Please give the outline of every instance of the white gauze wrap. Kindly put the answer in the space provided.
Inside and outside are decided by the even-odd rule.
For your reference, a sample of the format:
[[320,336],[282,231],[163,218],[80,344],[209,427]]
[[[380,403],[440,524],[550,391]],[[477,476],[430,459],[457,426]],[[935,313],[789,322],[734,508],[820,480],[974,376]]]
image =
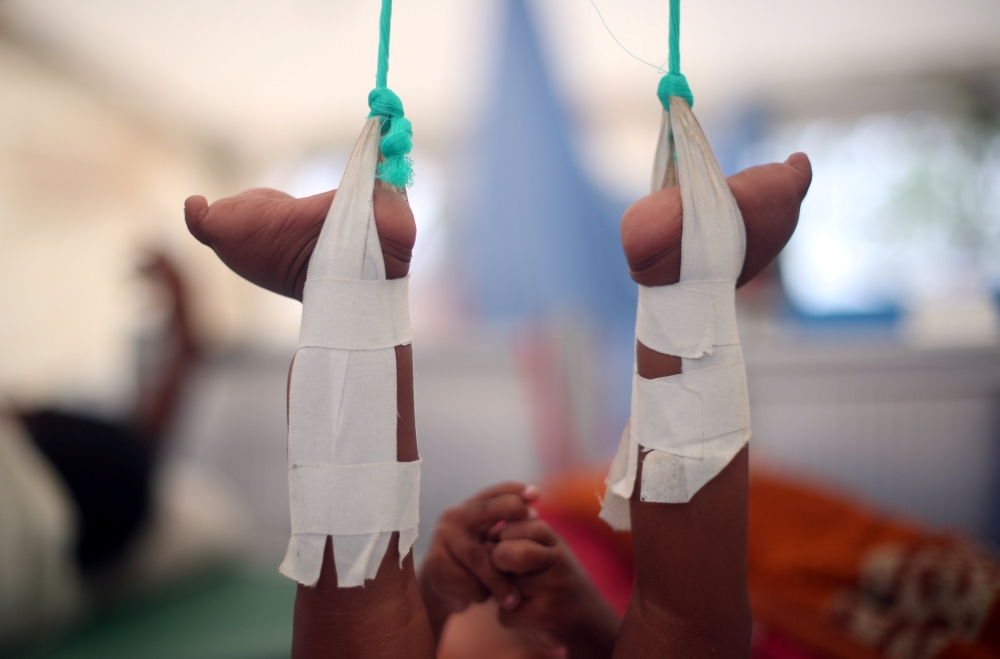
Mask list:
[[635,335],[639,342],[658,352],[682,358],[682,374],[650,380],[633,374],[631,413],[608,477],[601,517],[617,530],[630,529],[628,501],[633,492],[640,450],[648,450],[643,465],[639,497],[645,502],[684,503],[723,469],[749,440],[751,431],[745,371],[736,323],[734,293],[745,255],[745,231],[740,211],[698,123],[685,101],[671,96],[669,112],[664,112],[653,172],[652,193],[679,182],[683,209],[680,281],[675,285],[652,287],[640,286]]
[[375,577],[393,533],[398,531],[400,560],[406,556],[417,536],[420,462],[397,462],[397,395],[395,346],[412,342],[408,310],[408,279],[387,280],[374,217],[373,196],[380,135],[380,119],[369,119],[354,149],[310,261],[304,292],[300,342],[292,364],[288,394],[288,469],[292,535],[280,572],[305,585],[315,585],[320,575],[327,535],[332,538],[339,587],[356,587]]

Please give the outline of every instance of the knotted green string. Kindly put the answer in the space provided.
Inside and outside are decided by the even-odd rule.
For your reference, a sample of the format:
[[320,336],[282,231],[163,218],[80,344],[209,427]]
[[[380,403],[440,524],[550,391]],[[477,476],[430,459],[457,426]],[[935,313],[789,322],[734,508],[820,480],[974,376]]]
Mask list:
[[412,127],[410,121],[404,117],[404,110],[400,99],[393,91],[387,88],[387,80],[392,0],[382,0],[376,86],[369,94],[368,103],[371,111],[368,118],[379,117],[381,121],[381,132],[380,151],[384,160],[378,165],[377,178],[397,188],[404,188],[410,186],[413,177],[412,162],[408,155],[412,149]]
[[670,0],[669,47],[669,58],[668,73],[662,77],[658,86],[657,94],[664,108],[669,111],[669,97],[676,96],[684,99],[693,108],[693,96],[685,76],[680,73],[680,53],[679,42],[680,20],[680,0]]

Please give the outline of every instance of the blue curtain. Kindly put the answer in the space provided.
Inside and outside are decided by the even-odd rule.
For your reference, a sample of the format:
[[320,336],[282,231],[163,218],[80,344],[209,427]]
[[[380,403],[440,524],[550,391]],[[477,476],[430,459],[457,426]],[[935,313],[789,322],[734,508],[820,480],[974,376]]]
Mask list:
[[547,71],[536,30],[524,0],[507,0],[504,7],[498,66],[479,133],[473,143],[468,195],[457,234],[459,254],[483,319],[504,321],[555,316],[581,316],[603,330],[631,331],[634,321],[637,287],[630,281],[620,244],[618,222],[627,204],[608,198],[588,180],[575,153],[569,120]]

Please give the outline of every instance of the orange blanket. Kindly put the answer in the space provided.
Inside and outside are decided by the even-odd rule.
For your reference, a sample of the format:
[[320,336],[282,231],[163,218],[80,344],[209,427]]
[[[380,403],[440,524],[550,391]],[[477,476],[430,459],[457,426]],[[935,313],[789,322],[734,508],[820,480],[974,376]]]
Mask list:
[[973,545],[956,537],[928,532],[906,522],[877,515],[847,501],[812,488],[757,473],[750,482],[749,584],[756,618],[799,639],[833,657],[853,658],[942,659],[1000,657],[1000,622],[996,605],[1000,571],[995,559]]
[[[1000,567],[993,556],[955,536],[930,533],[910,523],[874,514],[854,503],[810,486],[763,474],[753,474],[750,487],[749,580],[755,620],[770,631],[759,636],[766,643],[774,640],[774,631],[809,647],[816,655],[840,659],[1000,659],[1000,607],[996,606],[1000,587]],[[553,480],[544,490],[540,513],[569,544],[604,596],[622,612],[631,588],[632,567],[629,534],[612,534],[597,518],[603,473],[578,472]],[[756,656],[806,656],[801,652],[769,653],[758,647]]]

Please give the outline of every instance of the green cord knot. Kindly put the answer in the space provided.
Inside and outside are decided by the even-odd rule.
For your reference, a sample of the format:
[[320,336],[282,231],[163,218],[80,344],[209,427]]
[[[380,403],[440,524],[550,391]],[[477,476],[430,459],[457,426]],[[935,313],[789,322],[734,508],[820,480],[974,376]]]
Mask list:
[[669,72],[662,77],[659,83],[657,93],[663,107],[668,112],[670,108],[669,98],[675,96],[684,99],[689,107],[693,107],[693,96],[685,76],[680,73],[680,49],[679,45],[680,19],[680,0],[670,0],[670,18],[668,39],[669,43]]
[[669,111],[669,97],[674,96],[682,98],[688,103],[689,107],[693,107],[693,95],[691,91],[686,78],[683,74],[670,72],[663,76],[660,81],[658,87],[657,94],[665,110]]
[[405,118],[402,102],[394,92],[385,87],[376,87],[369,93],[368,102],[371,111],[368,118],[377,117],[381,118],[381,134],[380,149],[384,160],[379,164],[377,178],[401,190],[411,185],[413,176],[412,162],[408,155],[412,149],[412,127],[410,121]]

